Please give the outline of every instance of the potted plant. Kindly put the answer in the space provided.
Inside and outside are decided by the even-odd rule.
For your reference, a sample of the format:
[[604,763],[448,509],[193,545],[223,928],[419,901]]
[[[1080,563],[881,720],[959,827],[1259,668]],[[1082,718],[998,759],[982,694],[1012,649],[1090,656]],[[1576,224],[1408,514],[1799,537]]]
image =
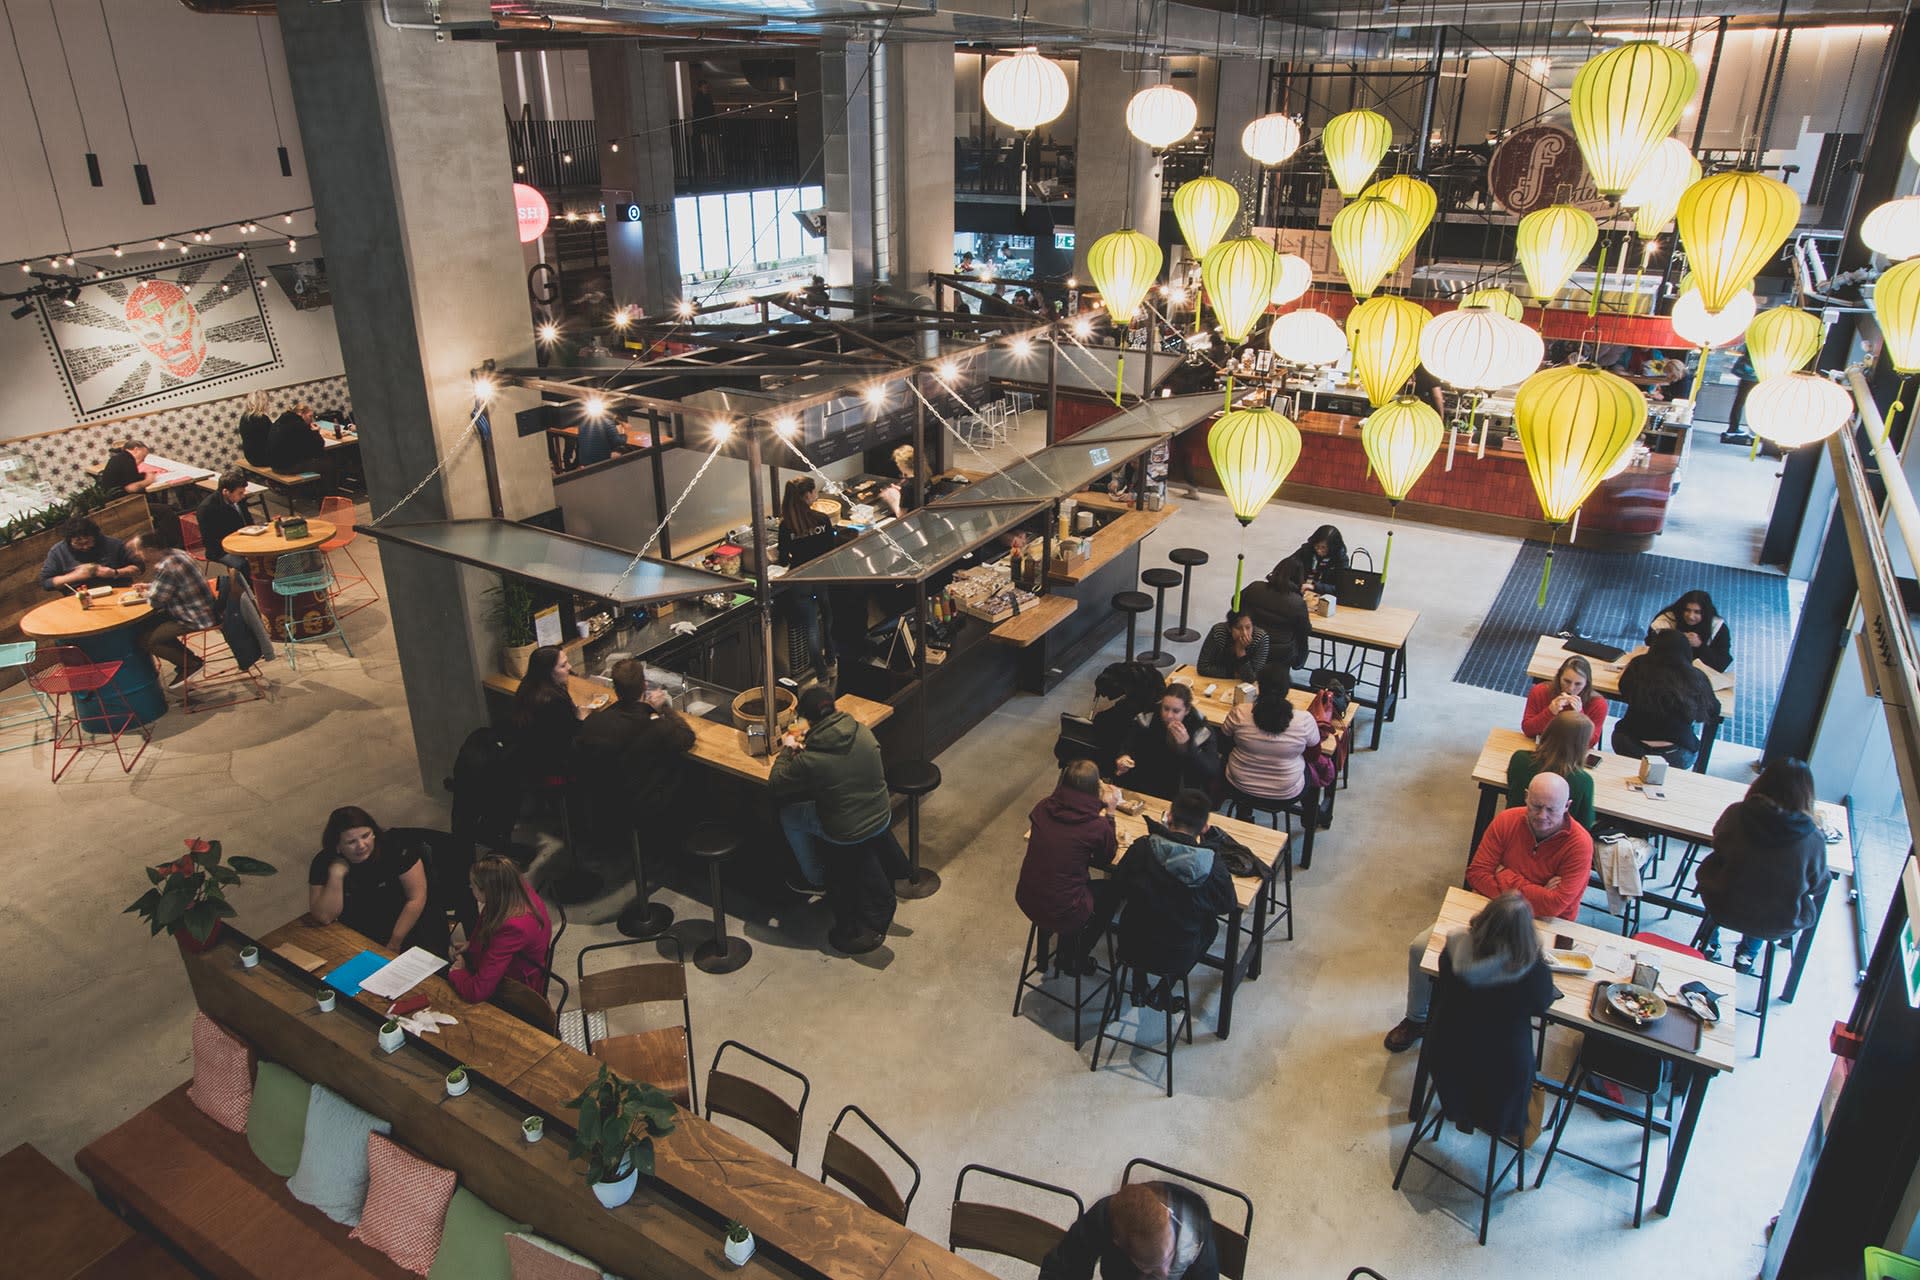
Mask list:
[[723,1249],[725,1257],[733,1266],[743,1266],[751,1257],[755,1248],[755,1240],[750,1230],[743,1224],[737,1221],[729,1221],[727,1225]]
[[538,1143],[543,1136],[544,1128],[544,1120],[542,1116],[536,1115],[528,1115],[522,1122],[523,1135],[528,1143]]
[[485,593],[492,601],[487,620],[494,626],[500,636],[502,668],[505,674],[519,678],[525,677],[529,657],[536,646],[534,626],[534,597],[530,589],[519,580],[502,575],[497,585]]
[[136,913],[149,923],[152,936],[169,929],[184,949],[194,952],[206,951],[216,941],[222,920],[238,914],[225,897],[225,888],[238,883],[242,876],[262,876],[276,874],[275,866],[241,854],[223,860],[220,842],[194,838],[186,841],[187,854],[178,860],[145,869],[151,888],[122,913]]
[[451,1097],[458,1097],[467,1093],[470,1088],[470,1081],[465,1067],[457,1065],[445,1076],[445,1085],[446,1093]]
[[569,1153],[570,1158],[586,1160],[588,1182],[605,1208],[619,1207],[632,1197],[640,1174],[651,1176],[654,1170],[653,1139],[673,1132],[676,1105],[666,1093],[648,1084],[629,1081],[613,1074],[602,1064],[595,1080],[569,1104],[577,1113],[574,1138]]
[[405,1033],[398,1018],[388,1018],[382,1023],[376,1040],[381,1049],[390,1054],[398,1050],[405,1043]]

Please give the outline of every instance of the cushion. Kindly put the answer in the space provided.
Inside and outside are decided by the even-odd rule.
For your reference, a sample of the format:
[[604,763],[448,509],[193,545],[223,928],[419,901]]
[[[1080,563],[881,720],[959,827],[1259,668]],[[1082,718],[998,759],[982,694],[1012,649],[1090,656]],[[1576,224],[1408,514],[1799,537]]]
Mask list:
[[517,1222],[489,1206],[463,1187],[454,1193],[446,1214],[439,1250],[428,1273],[428,1280],[513,1280],[505,1242],[508,1233],[526,1230],[526,1224]]
[[427,1276],[439,1247],[447,1208],[455,1189],[456,1174],[429,1163],[376,1132],[366,1137],[369,1178],[364,1214],[350,1236],[386,1253],[398,1265],[421,1276]]
[[371,1115],[325,1087],[315,1083],[311,1091],[299,1163],[288,1184],[290,1194],[321,1211],[336,1222],[357,1226],[363,1211],[368,1182],[367,1136],[371,1133],[390,1134],[391,1124]]
[[559,1244],[529,1232],[513,1232],[505,1237],[506,1249],[512,1265],[512,1280],[612,1280],[611,1273],[605,1272],[589,1259]]
[[251,1094],[251,1054],[247,1045],[200,1012],[196,1012],[192,1027],[194,1079],[188,1095],[200,1109],[218,1124],[236,1133],[246,1132]]
[[269,1170],[283,1178],[292,1177],[299,1165],[311,1092],[311,1084],[279,1064],[262,1060],[258,1066],[246,1128],[248,1142],[254,1153]]

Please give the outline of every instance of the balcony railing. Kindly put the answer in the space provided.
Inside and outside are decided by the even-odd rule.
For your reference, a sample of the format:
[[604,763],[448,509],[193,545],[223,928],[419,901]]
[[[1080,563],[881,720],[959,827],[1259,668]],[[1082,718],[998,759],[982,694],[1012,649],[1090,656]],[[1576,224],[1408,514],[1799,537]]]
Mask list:
[[565,120],[511,119],[507,122],[510,157],[515,167],[515,179],[532,186],[549,189],[572,187],[597,187],[601,185],[596,124],[594,120]]
[[674,120],[671,131],[676,192],[683,194],[746,190],[798,185],[802,180],[797,121],[790,109],[754,110],[694,120]]

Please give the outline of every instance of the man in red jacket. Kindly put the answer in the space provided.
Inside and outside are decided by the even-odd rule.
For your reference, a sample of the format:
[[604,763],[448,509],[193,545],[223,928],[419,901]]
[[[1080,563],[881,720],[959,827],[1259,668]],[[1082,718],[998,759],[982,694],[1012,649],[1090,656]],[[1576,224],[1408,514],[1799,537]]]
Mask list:
[[[1525,806],[1504,810],[1489,824],[1470,862],[1467,874],[1468,887],[1491,899],[1512,889],[1526,898],[1536,919],[1551,918],[1577,919],[1582,897],[1589,880],[1593,856],[1592,837],[1569,813],[1570,790],[1564,776],[1541,772],[1529,783]],[[1432,930],[1423,928],[1409,946],[1409,971],[1406,1016],[1385,1038],[1385,1048],[1394,1053],[1404,1052],[1424,1037],[1433,981],[1421,968]]]

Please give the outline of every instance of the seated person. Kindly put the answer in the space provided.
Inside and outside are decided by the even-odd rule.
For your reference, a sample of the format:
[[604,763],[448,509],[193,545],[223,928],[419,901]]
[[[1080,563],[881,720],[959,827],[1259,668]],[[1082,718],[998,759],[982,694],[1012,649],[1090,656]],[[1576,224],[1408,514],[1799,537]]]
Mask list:
[[119,585],[132,582],[141,572],[140,566],[124,542],[117,538],[102,534],[94,520],[84,516],[74,516],[61,526],[61,539],[49,549],[39,575],[40,585],[47,590],[58,592],[68,589],[82,589],[97,585]]
[[1236,704],[1221,727],[1220,735],[1229,745],[1224,770],[1230,798],[1269,802],[1294,800],[1307,785],[1306,754],[1319,748],[1322,735],[1312,715],[1293,706],[1288,696],[1292,688],[1289,673],[1276,664],[1260,670],[1257,700]]
[[582,416],[569,465],[573,467],[585,467],[603,462],[613,457],[619,444],[624,440],[625,421],[606,412],[596,415],[587,414]]
[[175,665],[175,673],[167,686],[177,685],[204,666],[204,661],[188,652],[180,637],[188,633],[218,627],[224,608],[208,581],[202,566],[184,552],[173,548],[163,533],[148,531],[131,540],[129,548],[145,567],[148,575],[143,591],[152,613],[139,624],[138,644],[151,657],[163,659]]
[[1094,752],[1093,758],[1103,776],[1115,773],[1118,758],[1125,753],[1138,718],[1153,713],[1166,683],[1160,670],[1147,662],[1116,662],[1104,668],[1096,678],[1094,685],[1094,713],[1091,718],[1091,736]]
[[1528,693],[1521,721],[1522,732],[1538,740],[1554,717],[1564,711],[1577,711],[1587,716],[1592,725],[1590,746],[1598,748],[1609,711],[1608,700],[1601,695],[1592,691],[1592,670],[1587,658],[1572,654],[1560,665],[1553,680],[1536,682]]
[[1041,1261],[1039,1280],[1093,1280],[1097,1263],[1102,1280],[1220,1280],[1217,1247],[1209,1208],[1200,1194],[1173,1182],[1129,1183],[1112,1195],[1099,1200],[1078,1219],[1057,1246]]
[[780,807],[780,819],[803,878],[789,884],[801,896],[814,897],[824,894],[838,849],[859,845],[891,828],[892,812],[881,749],[870,728],[836,707],[831,690],[817,684],[800,693],[797,714],[808,722],[803,746],[791,731],[783,737],[769,774],[769,786]]
[[1120,891],[1111,877],[1095,881],[1088,872],[1091,866],[1111,867],[1118,848],[1113,813],[1120,799],[1119,789],[1102,784],[1098,767],[1090,759],[1071,761],[1061,770],[1056,788],[1030,811],[1028,840],[1015,893],[1017,905],[1033,924],[1056,940],[1058,969],[1063,973],[1091,973],[1090,953],[1109,925]]
[[469,874],[470,888],[478,906],[478,920],[466,941],[452,945],[446,979],[463,999],[475,1002],[490,1000],[503,978],[512,978],[544,996],[548,983],[547,964],[551,941],[551,928],[545,905],[510,859],[494,852],[477,859]]
[[1336,575],[1348,567],[1348,552],[1340,531],[1330,524],[1319,527],[1290,557],[1300,567],[1304,585],[1319,593],[1337,593]]
[[551,780],[567,778],[579,722],[589,714],[589,708],[574,705],[568,681],[573,672],[566,651],[558,646],[540,646],[528,658],[527,671],[513,696],[509,718],[515,749],[523,777]]
[[1154,709],[1136,716],[1123,751],[1115,760],[1115,773],[1128,788],[1163,798],[1170,798],[1187,788],[1210,792],[1220,774],[1219,745],[1215,734],[1194,706],[1191,687],[1178,683],[1166,685]]
[[[1148,1007],[1180,1013],[1184,1006],[1171,990],[1206,955],[1217,933],[1220,914],[1233,906],[1233,880],[1224,860],[1202,840],[1210,823],[1210,805],[1205,792],[1189,788],[1180,791],[1172,801],[1164,827],[1157,823],[1131,844],[1113,872],[1123,901],[1118,930],[1118,958],[1134,969],[1134,999]],[[1144,980],[1149,973],[1160,979],[1149,991]]]
[[311,405],[303,401],[296,404],[273,422],[268,439],[269,467],[285,475],[319,470],[325,451],[324,440],[313,425],[314,413]]
[[1675,630],[1687,637],[1694,659],[1724,674],[1732,665],[1730,631],[1723,617],[1719,616],[1710,595],[1701,589],[1686,593],[1655,617],[1648,627],[1647,641],[1650,645],[1654,634],[1663,630]]
[[261,467],[269,466],[268,442],[272,428],[269,399],[265,391],[255,391],[248,394],[242,402],[242,414],[238,427],[243,458],[250,464]]
[[[1592,867],[1593,848],[1590,834],[1569,813],[1570,792],[1566,779],[1557,774],[1538,774],[1527,787],[1525,807],[1504,809],[1488,826],[1470,862],[1467,875],[1469,888],[1491,899],[1513,890],[1524,897],[1536,919],[1576,919]],[[1408,987],[1405,1017],[1385,1037],[1385,1047],[1392,1053],[1404,1052],[1424,1037],[1434,984],[1421,967],[1432,932],[1431,925],[1422,927],[1408,947]]]
[[1647,651],[1631,660],[1620,675],[1620,695],[1628,708],[1614,728],[1610,744],[1615,753],[1635,759],[1657,753],[1676,768],[1687,769],[1693,766],[1702,743],[1695,727],[1717,717],[1720,706],[1708,677],[1693,665],[1689,643],[1682,633],[1669,629],[1654,632]]
[[218,477],[216,492],[207,496],[197,507],[195,513],[202,539],[204,556],[209,564],[218,563],[233,569],[250,578],[250,565],[244,557],[226,550],[224,544],[226,538],[250,523],[243,507],[248,480],[245,472],[231,470]]
[[597,806],[604,801],[617,810],[604,816],[622,825],[645,816],[655,829],[648,834],[656,840],[671,839],[671,833],[658,830],[659,823],[676,824],[675,793],[685,778],[684,761],[697,740],[694,731],[662,690],[648,688],[646,668],[640,660],[629,658],[617,662],[611,672],[615,701],[589,714],[581,724],[572,744],[579,775]]
[[1249,584],[1241,592],[1239,608],[1251,617],[1256,628],[1275,640],[1279,646],[1271,655],[1271,659],[1292,669],[1304,668],[1308,662],[1311,643],[1311,623],[1308,608],[1301,593],[1302,571],[1298,562],[1290,558],[1278,562],[1264,579]]
[[1541,774],[1555,774],[1567,780],[1570,791],[1570,810],[1575,820],[1590,830],[1594,824],[1594,784],[1592,776],[1584,766],[1592,723],[1579,711],[1562,711],[1551,720],[1534,747],[1512,752],[1507,771],[1507,805],[1524,806],[1527,790],[1534,777]]
[[1703,947],[1717,962],[1720,926],[1743,932],[1732,967],[1750,973],[1765,940],[1786,938],[1814,925],[1830,885],[1825,838],[1816,814],[1814,777],[1804,761],[1788,758],[1775,760],[1752,783],[1743,799],[1728,807],[1714,825],[1712,848],[1697,866],[1696,883],[1703,908],[1715,923]]
[[815,274],[811,278],[804,295],[804,303],[821,315],[827,315],[831,299],[829,289],[822,275]]
[[[412,945],[428,945],[414,936],[418,925],[424,937],[435,933],[434,921],[422,922],[428,913],[428,880],[418,847],[399,845],[362,807],[346,806],[333,810],[326,823],[319,852],[311,860],[309,871],[309,915],[321,925],[338,922],[397,953]],[[439,916],[437,932],[444,936],[444,915]]]
[[[833,549],[839,541],[839,531],[828,516],[812,507],[819,491],[812,476],[800,476],[788,481],[784,490],[777,536],[777,563],[788,568],[799,567]],[[812,670],[824,676],[836,661],[829,590],[801,583],[783,589],[776,598],[789,626],[802,636]]]
[[1251,681],[1268,663],[1270,637],[1256,626],[1249,613],[1233,609],[1224,621],[1213,625],[1204,639],[1196,665],[1199,675],[1206,678],[1231,680],[1238,682]]
[[138,440],[128,440],[110,451],[98,481],[99,487],[110,495],[139,493],[145,491],[156,477],[141,470],[141,465],[150,454],[148,447]]

